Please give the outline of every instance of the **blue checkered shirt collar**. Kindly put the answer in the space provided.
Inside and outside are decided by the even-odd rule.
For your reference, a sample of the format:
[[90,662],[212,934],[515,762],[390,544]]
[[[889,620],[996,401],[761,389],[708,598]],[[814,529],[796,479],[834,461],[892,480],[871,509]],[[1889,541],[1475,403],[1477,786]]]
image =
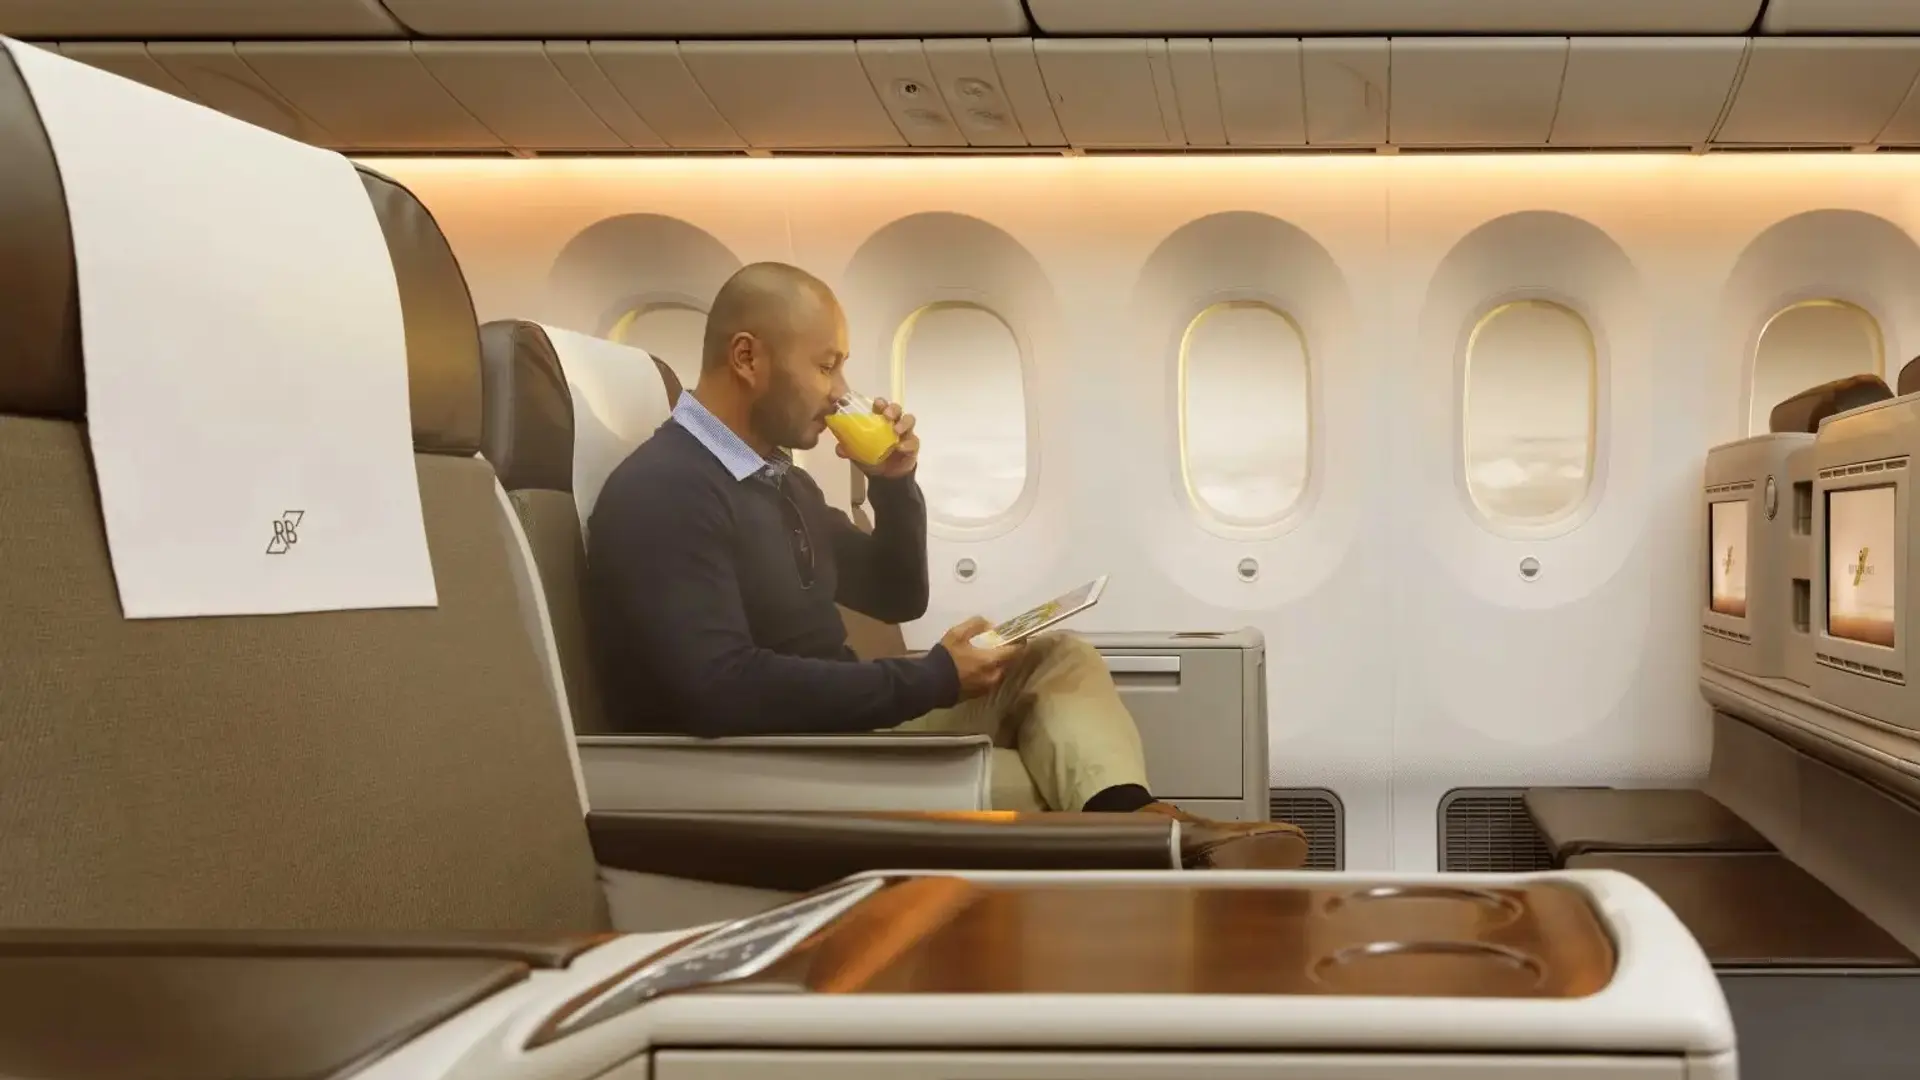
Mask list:
[[672,412],[672,419],[694,436],[723,466],[738,481],[754,478],[777,485],[784,479],[792,464],[790,457],[783,451],[776,450],[774,458],[764,458],[700,403],[691,392],[683,392]]

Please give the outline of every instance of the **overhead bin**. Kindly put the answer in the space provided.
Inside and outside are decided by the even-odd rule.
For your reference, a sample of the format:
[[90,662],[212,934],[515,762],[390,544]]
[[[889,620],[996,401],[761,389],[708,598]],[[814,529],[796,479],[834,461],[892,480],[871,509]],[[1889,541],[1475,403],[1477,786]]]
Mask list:
[[[485,129],[510,148],[539,151],[582,151],[628,149],[633,146],[590,106],[588,96],[573,87],[538,42],[415,42],[411,50],[432,78]],[[657,136],[642,145],[659,146]]]
[[1166,40],[1156,39],[1049,40],[1036,40],[1033,47],[1055,113],[1070,146],[1090,148],[1165,148],[1186,146]]
[[1574,38],[1571,43],[1549,144],[1572,147],[1666,147],[1703,145],[1709,140],[1731,94],[1747,45],[1746,38]]
[[[1453,0],[1444,3],[1433,0],[1027,0],[1034,21],[1045,34],[1205,36],[1239,34],[1290,35],[1371,34],[1745,34],[1759,15],[1763,0]],[[1884,0],[1842,0],[1853,5],[1871,5]],[[1830,0],[1800,0],[1804,5],[1826,5]],[[1916,0],[1896,0],[1904,8]]]
[[[852,41],[757,42],[682,42],[679,47],[681,58],[708,101],[750,147],[793,149],[880,148],[911,146],[882,104]],[[913,109],[950,127],[943,110],[920,88]],[[887,92],[912,97],[904,81]]]
[[[722,39],[729,38],[826,38],[1026,35],[1032,30],[1020,0],[923,0],[880,2],[873,0],[628,0],[619,4],[604,0],[386,0],[386,7],[417,34],[442,37]],[[73,0],[44,0],[48,6]]]
[[[933,39],[919,43],[936,83],[958,128],[972,147],[1016,147],[1032,145],[1060,145],[1061,139],[1028,41],[1020,63],[997,64],[992,42],[982,39]],[[1024,67],[1030,78],[1024,86],[1014,75]]]
[[1746,67],[1726,115],[1712,141],[1724,145],[1863,145],[1873,142],[1899,110],[1920,72],[1920,38],[1758,38],[1751,41]]
[[68,58],[172,94],[185,100],[199,103],[199,99],[179,80],[152,58],[143,42],[72,42],[44,46],[55,48]]
[[406,36],[404,29],[378,0],[0,0],[0,33],[19,38],[108,39],[305,37],[310,38],[385,38]]
[[1920,33],[1920,0],[1771,0],[1759,29],[1766,34],[1876,33]]
[[1544,146],[1549,141],[1567,60],[1568,42],[1563,38],[1392,39],[1389,135],[1392,144],[1404,146]]
[[1383,38],[1355,38],[1351,39],[1304,39],[1301,48],[1308,144],[1315,146],[1344,147],[1385,145],[1388,140],[1390,86],[1390,42]]
[[408,42],[320,45],[303,43],[241,42],[235,46],[241,59],[281,96],[332,134],[331,147],[354,150],[501,150],[505,143],[449,94],[415,56]]
[[708,99],[682,59],[677,44],[670,42],[592,42],[588,44],[589,58],[632,109],[668,146],[677,149],[740,149],[748,145]]
[[322,146],[335,146],[338,142],[324,126],[298,108],[262,79],[255,69],[241,59],[232,42],[147,42],[148,55],[191,92],[194,98],[210,108],[286,136]]

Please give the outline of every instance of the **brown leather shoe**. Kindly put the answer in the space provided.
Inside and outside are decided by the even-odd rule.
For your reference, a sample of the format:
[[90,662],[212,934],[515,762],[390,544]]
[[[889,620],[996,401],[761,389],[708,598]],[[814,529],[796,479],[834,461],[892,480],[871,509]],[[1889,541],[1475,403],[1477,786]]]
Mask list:
[[1183,866],[1188,869],[1269,870],[1297,869],[1304,866],[1307,856],[1307,840],[1298,826],[1277,822],[1223,822],[1202,818],[1163,802],[1155,802],[1139,810],[1173,818],[1181,823],[1180,843]]

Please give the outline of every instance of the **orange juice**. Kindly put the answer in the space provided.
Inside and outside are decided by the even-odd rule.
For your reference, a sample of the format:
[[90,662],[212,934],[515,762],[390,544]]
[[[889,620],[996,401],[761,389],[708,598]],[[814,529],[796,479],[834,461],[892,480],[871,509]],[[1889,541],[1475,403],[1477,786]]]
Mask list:
[[873,411],[872,402],[857,394],[850,394],[837,411],[826,418],[828,428],[854,461],[867,466],[877,466],[890,454],[899,441],[891,421],[884,415]]

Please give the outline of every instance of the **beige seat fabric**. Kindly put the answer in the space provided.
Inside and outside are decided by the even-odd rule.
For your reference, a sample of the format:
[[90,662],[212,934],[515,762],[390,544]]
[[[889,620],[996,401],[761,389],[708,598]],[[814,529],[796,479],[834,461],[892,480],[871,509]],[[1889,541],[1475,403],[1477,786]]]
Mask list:
[[[574,428],[576,397],[588,391],[570,386],[552,336],[536,323],[503,319],[481,328],[486,395],[485,449],[524,524],[554,625],[553,633],[576,727],[590,806],[618,810],[979,810],[995,805],[988,772],[992,745],[986,736],[884,733],[831,736],[771,736],[712,740],[679,736],[619,734],[600,701],[580,598],[585,584],[585,554],[574,484],[581,481]],[[621,361],[653,365],[667,385],[661,403],[678,397],[679,386],[669,370],[640,350],[607,345]],[[629,431],[645,430],[666,418],[664,413],[644,422],[619,414],[619,425]],[[630,403],[592,401],[597,421]],[[1038,802],[1014,808],[1042,809]]]
[[74,265],[64,199],[46,137],[10,59],[0,63],[0,324],[6,327],[0,370],[0,859],[0,924],[93,927],[598,928],[607,918],[558,723],[528,721],[552,714],[542,666],[524,636],[513,582],[514,543],[478,447],[480,395],[476,340],[420,323],[432,279],[400,269],[410,339],[418,480],[440,600],[437,609],[356,611],[273,617],[128,621],[121,616],[88,456]]

